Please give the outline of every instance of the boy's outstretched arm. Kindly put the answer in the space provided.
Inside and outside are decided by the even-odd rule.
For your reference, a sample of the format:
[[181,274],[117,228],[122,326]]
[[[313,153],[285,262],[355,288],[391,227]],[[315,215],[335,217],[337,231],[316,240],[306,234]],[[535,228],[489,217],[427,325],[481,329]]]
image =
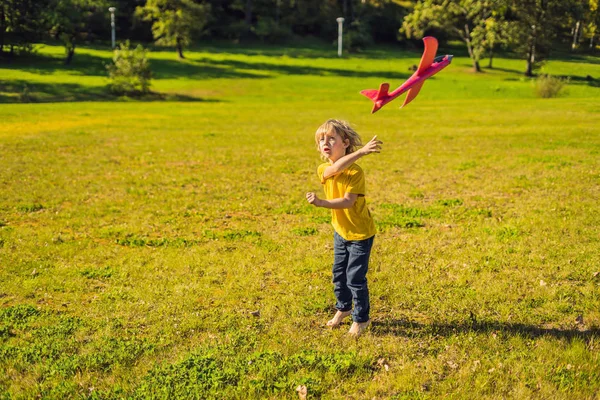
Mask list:
[[333,209],[344,209],[352,207],[356,201],[358,194],[352,193],[346,193],[343,198],[338,198],[330,200],[322,199],[318,198],[315,193],[311,192],[305,194],[308,202],[318,207]]
[[381,149],[383,142],[377,139],[377,135],[375,135],[367,144],[360,149],[352,153],[346,155],[342,157],[329,166],[325,169],[323,175],[323,179],[326,179],[330,177],[338,174],[342,172],[360,158],[366,155],[373,153],[379,153]]

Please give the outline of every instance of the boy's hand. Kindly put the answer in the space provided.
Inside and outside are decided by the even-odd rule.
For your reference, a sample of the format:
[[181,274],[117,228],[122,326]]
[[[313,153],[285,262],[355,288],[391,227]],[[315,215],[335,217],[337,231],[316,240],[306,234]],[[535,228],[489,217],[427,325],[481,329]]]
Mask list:
[[312,192],[309,192],[306,194],[306,198],[309,203],[314,205],[318,207],[320,203],[320,199],[316,196],[316,194]]
[[359,150],[365,155],[367,155],[373,153],[380,153],[383,142],[379,140],[377,140],[377,135],[375,135],[364,147]]

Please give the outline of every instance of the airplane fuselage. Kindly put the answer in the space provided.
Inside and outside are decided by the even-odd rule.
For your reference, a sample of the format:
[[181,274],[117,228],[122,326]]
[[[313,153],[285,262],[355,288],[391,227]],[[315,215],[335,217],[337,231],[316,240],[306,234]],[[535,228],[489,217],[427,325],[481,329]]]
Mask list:
[[417,72],[414,74],[398,88],[391,92],[385,97],[376,101],[372,112],[378,111],[377,110],[401,95],[414,86],[434,75],[450,64],[452,57],[451,55],[445,55],[441,61],[433,63],[424,71],[420,73]]

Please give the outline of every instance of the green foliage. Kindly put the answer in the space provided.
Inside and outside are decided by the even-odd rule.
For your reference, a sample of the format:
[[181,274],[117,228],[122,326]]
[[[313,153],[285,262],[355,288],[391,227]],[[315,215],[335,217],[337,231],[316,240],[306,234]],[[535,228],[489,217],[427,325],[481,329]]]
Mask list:
[[551,98],[558,97],[566,85],[567,81],[558,77],[546,74],[542,74],[536,79],[535,84],[535,92],[538,97],[545,98]]
[[132,50],[129,40],[114,50],[113,64],[107,66],[110,81],[109,86],[110,91],[117,94],[126,95],[139,95],[147,93],[150,91],[152,73],[150,68],[150,64],[147,53],[148,52],[140,43]]
[[17,210],[24,213],[30,213],[39,211],[45,208],[44,207],[43,205],[39,203],[25,203],[27,204],[22,204],[18,206],[17,205]]
[[308,227],[304,228],[296,228],[292,229],[293,233],[299,236],[310,236],[314,235],[318,233],[318,229],[311,227]]
[[505,25],[497,21],[502,19],[501,10],[505,7],[503,2],[485,2],[473,0],[450,1],[442,0],[421,0],[416,5],[412,12],[404,19],[401,31],[405,33],[409,38],[423,37],[425,32],[432,29],[461,39],[466,45],[475,70],[480,71],[479,62],[486,48],[491,48],[502,40]]
[[209,9],[208,5],[196,3],[192,0],[148,0],[144,6],[139,6],[136,10],[137,15],[144,20],[152,22],[152,33],[157,45],[176,46],[179,57],[183,59],[183,48],[190,44],[194,35],[200,33],[206,22]]
[[49,0],[3,0],[0,4],[0,57],[6,49],[11,55],[28,54],[34,51],[33,44],[44,36],[46,29],[44,22],[44,14],[49,6]]
[[6,323],[21,327],[25,325],[34,318],[40,315],[40,311],[31,305],[27,304],[20,304],[18,305],[4,308],[0,310],[0,321],[6,324]]
[[87,268],[81,271],[81,275],[87,278],[92,279],[105,279],[110,278],[113,274],[114,272],[112,268],[107,266],[108,267],[100,268]]
[[63,42],[65,50],[65,63],[69,65],[74,55],[78,43],[94,38],[94,34],[90,27],[93,20],[99,16],[105,17],[108,6],[107,0],[49,0],[50,1],[46,16],[50,33],[53,37],[58,38]]
[[511,29],[510,42],[512,46],[527,62],[527,68],[525,72],[526,76],[533,76],[534,71],[541,61],[547,58],[552,47],[553,40],[559,31],[558,27],[567,14],[563,7],[569,7],[569,2],[561,0],[536,0],[532,1],[510,1],[510,11],[514,16],[513,29]]
[[345,49],[349,51],[354,52],[360,51],[366,49],[368,45],[372,44],[372,38],[369,30],[369,26],[365,24],[358,20],[356,20],[348,25],[347,31],[344,35],[343,40],[343,45]]
[[308,385],[311,396],[320,397],[325,393],[325,382],[338,380],[343,377],[353,374],[364,374],[366,378],[373,373],[372,360],[352,352],[343,352],[332,355],[313,351],[303,351],[288,355],[272,351],[255,352],[247,356],[231,353],[227,348],[210,350],[206,353],[195,353],[180,362],[155,369],[149,372],[135,392],[136,397],[144,398],[148,397],[165,399],[202,398],[206,399],[235,398],[262,398],[276,396],[284,396],[293,391],[298,384]]
[[290,27],[283,26],[271,18],[259,18],[253,30],[257,37],[266,42],[273,43],[283,43],[288,40],[292,37],[292,33]]

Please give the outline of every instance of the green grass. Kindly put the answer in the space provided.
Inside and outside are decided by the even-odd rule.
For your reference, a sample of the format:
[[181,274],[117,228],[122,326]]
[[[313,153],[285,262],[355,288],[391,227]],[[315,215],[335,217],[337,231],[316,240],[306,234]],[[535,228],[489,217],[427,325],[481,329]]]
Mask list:
[[[111,52],[98,48],[79,48],[71,67],[61,65],[62,47],[45,46],[35,58],[0,66],[0,366],[0,392],[3,398],[297,398],[295,387],[306,384],[310,398],[360,399],[481,398],[595,398],[600,390],[600,252],[600,192],[600,60],[593,58],[548,62],[542,72],[571,77],[565,93],[557,99],[535,98],[535,82],[521,77],[524,61],[497,58],[494,69],[473,75],[467,58],[457,57],[449,68],[427,81],[417,100],[399,111],[400,99],[371,116],[371,103],[357,92],[386,81],[399,86],[421,55],[387,48],[338,59],[333,48],[197,48],[180,62],[173,51],[152,51],[153,89],[168,101],[117,100],[106,94],[105,64]],[[303,193],[322,190],[315,174],[320,161],[312,139],[316,128],[329,117],[349,119],[366,140],[376,134],[384,143],[383,153],[360,160],[367,177],[368,203],[379,228],[369,273],[373,324],[366,336],[354,341],[345,334],[349,325],[331,332],[323,326],[334,310],[331,280],[332,234],[328,211],[307,205]],[[29,98],[21,96],[26,83]]]

